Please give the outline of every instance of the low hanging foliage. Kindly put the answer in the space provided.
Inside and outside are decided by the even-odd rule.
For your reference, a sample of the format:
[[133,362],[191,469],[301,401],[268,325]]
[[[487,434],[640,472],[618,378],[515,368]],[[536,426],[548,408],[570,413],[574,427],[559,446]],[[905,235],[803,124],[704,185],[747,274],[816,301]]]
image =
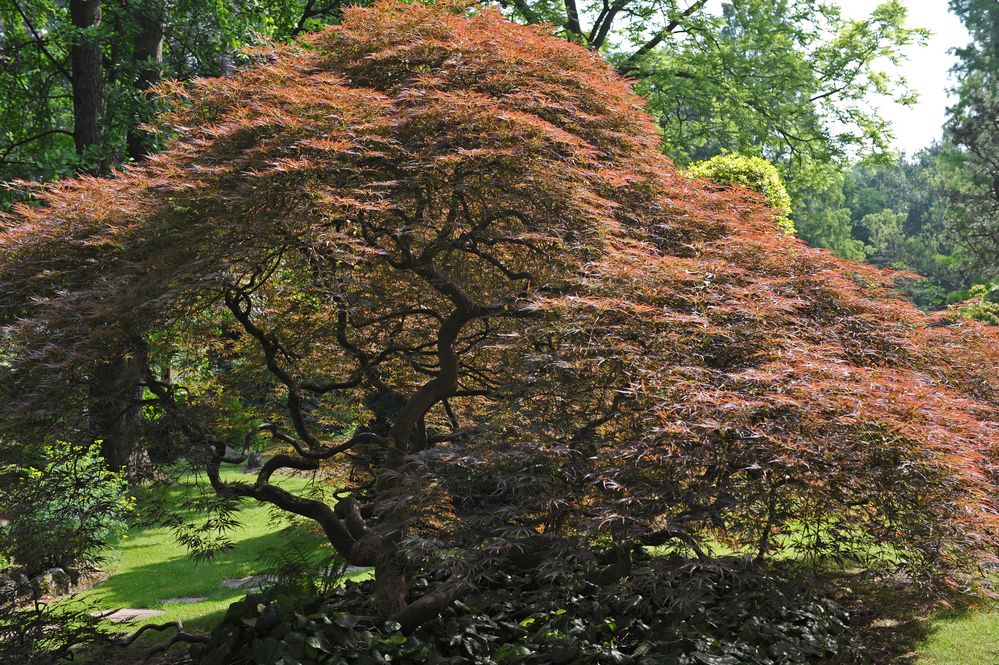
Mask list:
[[323,665],[441,665],[446,664],[507,665],[585,665],[606,663],[632,665],[796,665],[841,654],[845,615],[836,605],[780,578],[731,561],[716,565],[678,567],[658,557],[644,574],[614,585],[599,586],[570,566],[553,576],[521,571],[503,571],[482,582],[475,596],[455,604],[408,636],[392,621],[378,627],[352,613],[370,590],[371,582],[349,582],[316,600],[275,588],[233,603],[207,643],[191,649],[196,662]]
[[[7,446],[31,436],[87,437],[87,388],[97,366],[125,352],[144,367],[146,396],[187,441],[186,457],[204,468],[222,507],[250,497],[314,521],[348,564],[376,567],[369,613],[413,631],[471,591],[499,565],[583,567],[602,585],[629,575],[631,554],[648,546],[704,558],[718,545],[762,559],[786,549],[808,560],[850,559],[893,566],[924,580],[953,580],[994,554],[997,540],[998,339],[994,329],[925,316],[892,292],[892,275],[812,249],[774,228],[773,212],[744,190],[721,190],[685,176],[658,151],[659,137],[641,102],[595,53],[549,36],[545,28],[511,25],[495,11],[385,2],[347,10],[343,24],[261,55],[261,63],[227,78],[166,86],[175,108],[158,122],[173,137],[164,152],[111,178],[77,177],[40,189],[38,207],[22,206],[3,219],[0,234],[0,438]],[[269,482],[279,470],[318,470],[348,465],[352,495],[295,495]],[[271,440],[273,456],[246,482],[224,482],[218,466],[257,436]],[[436,582],[425,589],[412,581],[428,574]]]

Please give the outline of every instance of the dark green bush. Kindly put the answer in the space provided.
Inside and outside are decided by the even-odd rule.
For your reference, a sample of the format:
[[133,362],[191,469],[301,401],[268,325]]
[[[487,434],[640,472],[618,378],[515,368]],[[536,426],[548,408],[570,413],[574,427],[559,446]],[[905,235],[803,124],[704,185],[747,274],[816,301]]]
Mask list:
[[8,558],[31,574],[53,567],[75,570],[87,569],[98,563],[109,540],[124,531],[126,515],[132,506],[123,474],[108,472],[95,445],[81,455],[59,446],[47,450],[46,459],[37,466],[11,465],[0,467],[0,513],[8,516],[10,523],[0,529],[0,558]]
[[655,560],[639,567],[637,574],[610,586],[597,586],[578,573],[543,577],[539,574],[509,573],[489,580],[476,591],[412,635],[399,633],[398,624],[377,624],[358,614],[370,594],[370,583],[349,583],[324,599],[304,602],[298,597],[277,592],[251,596],[232,605],[207,645],[194,648],[193,654],[200,665],[231,665],[250,662],[258,665],[377,664],[522,665],[607,663],[645,665],[787,665],[808,662],[838,654],[846,615],[832,602],[815,596],[781,578],[739,565],[705,565]]

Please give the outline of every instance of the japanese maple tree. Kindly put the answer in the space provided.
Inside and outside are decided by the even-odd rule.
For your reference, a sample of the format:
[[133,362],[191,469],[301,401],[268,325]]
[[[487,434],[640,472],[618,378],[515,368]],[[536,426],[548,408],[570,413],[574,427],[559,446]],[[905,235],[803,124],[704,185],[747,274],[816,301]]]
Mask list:
[[[33,437],[85,441],[90,434],[86,399],[95,367],[126,352],[142,367],[147,397],[186,440],[184,456],[202,467],[222,502],[251,497],[315,521],[346,562],[375,568],[374,612],[413,629],[468,591],[495,566],[580,561],[603,583],[628,575],[632,552],[652,544],[703,557],[719,542],[761,558],[787,547],[811,556],[860,552],[936,578],[965,570],[993,554],[996,547],[999,339],[985,327],[928,317],[892,293],[892,275],[812,249],[778,231],[774,215],[755,194],[684,177],[658,150],[660,135],[627,84],[590,50],[552,38],[544,27],[513,26],[495,11],[382,2],[369,9],[349,9],[344,24],[259,55],[260,62],[230,77],[162,88],[175,103],[158,128],[172,137],[165,151],[110,178],[81,177],[46,186],[37,206],[23,206],[0,221],[0,440],[13,447]],[[316,471],[332,465],[349,466],[351,493],[295,495],[270,481],[282,470]],[[274,453],[255,477],[227,483],[219,471],[254,436],[271,437]],[[431,569],[439,585],[419,591],[410,580]]]

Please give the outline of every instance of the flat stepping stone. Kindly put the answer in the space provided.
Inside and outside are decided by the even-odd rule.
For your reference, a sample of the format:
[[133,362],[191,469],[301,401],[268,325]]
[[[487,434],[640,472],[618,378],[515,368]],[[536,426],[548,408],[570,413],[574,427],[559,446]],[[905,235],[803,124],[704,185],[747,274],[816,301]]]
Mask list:
[[[255,575],[250,577],[226,579],[221,582],[223,586],[230,589],[255,589],[276,583],[276,577],[269,575]],[[347,566],[345,572],[350,573],[373,571],[373,567],[355,566]],[[197,602],[205,599],[194,599],[186,602]],[[174,599],[163,602],[180,602]]]
[[98,617],[116,623],[125,623],[133,621],[146,619],[158,616],[163,615],[164,611],[160,610],[123,608],[112,612],[94,612],[90,613],[91,616]]
[[202,602],[209,599],[206,597],[178,597],[176,598],[170,598],[160,601],[166,604],[174,603],[179,604],[188,604]]
[[265,585],[274,583],[275,579],[271,576],[267,575],[257,575],[248,577],[223,580],[222,585],[229,589],[252,588],[257,588]]

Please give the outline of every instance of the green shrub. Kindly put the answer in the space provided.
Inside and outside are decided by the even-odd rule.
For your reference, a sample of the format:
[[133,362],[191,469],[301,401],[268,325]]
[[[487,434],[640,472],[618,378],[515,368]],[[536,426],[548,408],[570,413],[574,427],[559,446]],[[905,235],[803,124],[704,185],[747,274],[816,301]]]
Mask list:
[[0,467],[0,512],[7,515],[11,522],[0,530],[0,558],[7,557],[33,574],[54,566],[77,571],[96,565],[102,557],[108,541],[125,530],[127,513],[133,508],[124,475],[107,471],[96,445],[81,454],[72,451],[67,443],[46,450],[46,460],[38,466],[11,465]]
[[958,318],[973,319],[989,325],[999,325],[999,284],[981,284],[971,287],[967,299],[955,306],[954,311]]
[[[54,604],[36,603],[21,607],[10,604],[0,604],[0,663],[22,665],[53,665],[59,662],[79,662],[82,649],[108,644],[111,636],[94,613],[99,610],[96,606],[76,600]],[[97,662],[85,658],[85,662]]]
[[789,217],[792,209],[790,196],[776,167],[764,158],[731,153],[714,156],[707,160],[696,162],[690,165],[688,172],[693,177],[709,179],[721,185],[741,185],[762,194],[766,203],[778,213],[776,220],[781,231],[791,235],[796,231]]
[[841,651],[846,616],[833,602],[818,598],[778,577],[731,561],[710,564],[654,559],[641,565],[632,576],[607,587],[591,583],[578,569],[559,574],[509,572],[479,584],[477,590],[411,635],[403,635],[395,623],[380,624],[363,615],[364,603],[370,596],[372,582],[349,583],[324,599],[303,602],[300,595],[271,592],[234,603],[208,644],[191,649],[196,663],[210,665],[299,663],[303,665],[377,664],[530,665],[616,663],[638,665],[791,665],[833,656]]

